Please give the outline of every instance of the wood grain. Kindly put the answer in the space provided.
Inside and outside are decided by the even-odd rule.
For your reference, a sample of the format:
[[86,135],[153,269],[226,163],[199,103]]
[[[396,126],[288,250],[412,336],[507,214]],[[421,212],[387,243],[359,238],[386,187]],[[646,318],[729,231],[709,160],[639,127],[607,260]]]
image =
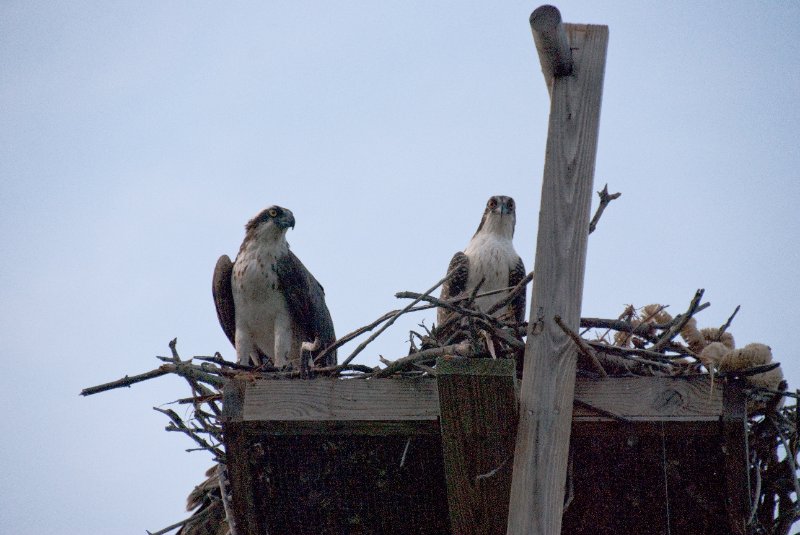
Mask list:
[[510,359],[464,359],[449,362],[441,359],[437,363],[437,376],[441,414],[440,419],[445,472],[452,533],[463,535],[482,534],[503,534],[506,528],[512,461],[518,415],[515,390],[516,362]]
[[424,420],[436,420],[439,414],[435,381],[411,379],[407,380],[351,380],[318,379],[306,381],[289,380],[283,381],[258,381],[248,386],[245,391],[241,414],[244,421],[316,421],[333,420],[337,421]]
[[613,421],[613,417],[603,416],[602,411],[618,415],[632,422],[681,422],[717,422],[723,410],[722,386],[718,383],[713,390],[707,376],[699,376],[690,378],[634,377],[576,381],[574,398],[600,410],[594,410],[585,406],[575,405],[573,416],[575,424],[593,421]]
[[566,29],[573,55],[573,70],[570,76],[556,77],[553,82],[549,127],[542,190],[530,317],[520,401],[520,419],[516,445],[507,534],[511,535],[560,533],[570,434],[577,354],[573,343],[553,320],[557,314],[570,329],[578,331],[584,278],[589,221],[608,33],[607,26],[566,24]]
[[[346,434],[353,431],[352,422],[383,422],[372,431],[358,431],[368,434],[402,434],[417,428],[423,433],[437,433],[441,402],[435,378],[411,381],[384,379],[364,381],[323,379],[307,381],[229,381],[225,387],[223,413],[227,422],[245,422],[253,433],[278,434]],[[578,379],[575,384],[574,397],[584,403],[573,406],[573,422],[576,426],[592,423],[612,422],[621,418],[640,425],[650,422],[701,423],[718,422],[723,412],[723,387],[719,383],[712,389],[707,375],[684,377],[633,377],[596,379]],[[469,375],[475,377],[506,377],[512,361],[500,359],[440,359],[437,368],[440,379],[450,375]]]

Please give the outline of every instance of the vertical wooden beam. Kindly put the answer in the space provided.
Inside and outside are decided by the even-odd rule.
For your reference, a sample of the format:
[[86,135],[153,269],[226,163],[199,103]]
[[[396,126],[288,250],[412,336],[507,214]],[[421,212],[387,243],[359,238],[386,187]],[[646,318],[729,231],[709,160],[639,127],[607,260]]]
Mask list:
[[540,211],[531,308],[521,391],[520,417],[515,452],[507,534],[511,535],[560,534],[569,446],[577,354],[573,343],[553,321],[557,314],[572,330],[579,328],[588,234],[589,217],[598,135],[600,110],[608,35],[607,26],[566,24],[565,28],[572,52],[573,70],[569,76],[554,76]]
[[746,397],[740,384],[726,383],[723,387],[723,412],[721,420],[722,453],[724,461],[725,482],[724,487],[725,503],[730,533],[734,535],[746,535],[750,533],[748,525],[751,504],[750,500],[749,463],[746,404]]
[[500,535],[506,530],[511,472],[518,415],[515,388],[515,362],[510,359],[465,359],[451,360],[439,359],[436,366],[441,415],[442,444],[452,533],[461,535],[494,534]]

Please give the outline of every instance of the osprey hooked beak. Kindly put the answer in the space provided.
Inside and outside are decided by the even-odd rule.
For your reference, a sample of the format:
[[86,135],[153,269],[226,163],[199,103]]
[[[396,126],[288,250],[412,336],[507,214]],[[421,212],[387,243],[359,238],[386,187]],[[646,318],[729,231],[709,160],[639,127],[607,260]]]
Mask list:
[[295,219],[292,212],[287,209],[283,209],[279,216],[274,219],[274,223],[281,228],[294,228],[295,224]]

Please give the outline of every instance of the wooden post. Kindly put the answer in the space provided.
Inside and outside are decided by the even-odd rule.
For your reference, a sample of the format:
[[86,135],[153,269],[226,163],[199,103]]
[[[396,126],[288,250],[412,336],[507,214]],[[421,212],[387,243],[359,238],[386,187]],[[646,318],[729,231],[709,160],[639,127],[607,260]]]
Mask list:
[[452,533],[462,535],[499,535],[505,532],[515,437],[518,416],[515,387],[516,373],[516,361],[509,359],[439,359],[436,366],[439,398],[442,445]]
[[750,533],[748,526],[751,505],[749,477],[749,464],[747,430],[746,397],[740,385],[733,385],[725,383],[723,387],[723,413],[720,419],[724,465],[725,481],[724,489],[726,498],[725,507],[728,517],[730,533],[734,535],[746,535]]
[[[591,201],[608,33],[607,26],[565,24],[564,28],[572,54],[573,69],[569,76],[559,76],[557,71],[552,72],[551,106],[542,191],[531,308],[520,398],[520,416],[515,453],[507,533],[511,535],[560,534],[569,446],[577,353],[573,343],[554,322],[557,314],[567,326],[577,331],[579,327]],[[544,69],[560,63],[551,48],[542,47],[540,60]]]

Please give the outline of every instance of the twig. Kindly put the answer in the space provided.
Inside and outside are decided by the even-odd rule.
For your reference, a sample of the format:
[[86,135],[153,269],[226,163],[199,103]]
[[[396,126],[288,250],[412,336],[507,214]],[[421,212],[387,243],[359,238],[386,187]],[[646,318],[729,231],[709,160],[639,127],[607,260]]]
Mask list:
[[202,449],[206,449],[212,452],[219,459],[225,457],[219,447],[209,444],[208,442],[188,428],[178,414],[170,409],[162,409],[158,407],[153,407],[153,409],[167,416],[177,428],[182,430],[199,445],[200,445]]
[[[591,342],[586,342],[600,353],[607,353],[624,358],[637,363],[670,370],[675,367],[670,363],[642,358],[637,354],[647,353],[647,350],[640,350],[632,348],[623,348],[605,344],[598,342]],[[662,354],[655,353],[660,357],[665,358]]]
[[[495,295],[508,292],[516,293],[521,284],[523,286],[531,281],[534,274],[531,272],[521,281],[514,286],[510,286],[494,290],[477,293],[475,297],[477,298]],[[472,296],[461,295],[446,300],[442,300],[443,302],[455,305],[463,301],[468,301]],[[395,297],[400,298],[413,298],[419,294],[412,292],[403,291],[395,293]],[[433,308],[427,306],[424,308]]]
[[235,362],[228,361],[223,358],[220,353],[216,352],[212,357],[206,356],[195,356],[191,358],[193,359],[208,362],[233,369],[248,371],[252,371],[254,366],[240,364]]
[[[741,305],[737,305],[735,309],[728,319],[718,330],[717,336],[720,337],[730,326],[734,318],[740,310]],[[800,499],[800,495],[798,498]]]
[[212,509],[208,506],[205,510],[198,512],[187,518],[183,520],[166,527],[156,532],[146,531],[147,535],[165,535],[170,532],[178,528],[182,527],[191,521],[196,521],[201,519],[206,516],[210,513]]
[[[768,364],[757,366],[751,368],[739,370],[732,370],[720,372],[716,372],[716,376],[721,378],[728,377],[746,377],[756,375],[770,371],[780,366],[780,362],[773,362]],[[759,391],[769,391],[766,389],[758,388]]]
[[595,229],[605,209],[611,201],[616,199],[622,196],[620,192],[612,194],[608,193],[607,183],[601,191],[597,192],[600,198],[600,203],[589,225],[589,234],[591,234]]
[[162,366],[157,369],[141,374],[134,376],[126,376],[121,379],[107,383],[82,389],[80,396],[87,396],[114,389],[124,387],[129,387],[134,384],[174,372],[166,366]]
[[[315,358],[315,362],[321,362],[332,352],[348,342],[364,333],[369,332],[382,323],[392,318],[400,312],[400,310],[392,310],[371,323],[352,332],[338,339],[334,343],[327,347]],[[409,312],[420,310],[428,309],[433,307],[424,306],[414,309],[410,309]]]
[[754,495],[752,499],[752,505],[751,510],[748,521],[748,525],[752,524],[756,514],[758,510],[758,506],[760,501],[762,481],[761,470],[761,465],[760,461],[756,461],[754,466],[755,470],[756,479],[755,490]]
[[574,398],[573,402],[585,408],[602,415],[623,423],[631,423],[631,420],[623,416],[618,414],[596,406],[578,398]]
[[419,361],[430,359],[450,354],[456,354],[462,356],[473,356],[469,343],[463,342],[462,343],[423,350],[413,354],[394,361],[385,368],[376,373],[376,377],[380,378],[389,376]]
[[481,474],[475,475],[475,480],[476,482],[483,479],[487,479],[492,477],[498,473],[503,467],[507,465],[508,461],[512,459],[513,455],[509,455],[504,458],[500,464],[496,467],[488,472]]
[[676,318],[674,323],[658,340],[650,349],[651,351],[658,352],[662,351],[672,340],[676,336],[677,336],[692,316],[697,312],[700,305],[700,299],[702,298],[704,291],[703,289],[698,289],[687,310],[685,313],[679,316],[680,320]]
[[[408,311],[422,299],[416,299],[406,307],[395,314],[377,331],[366,340],[359,345],[343,362],[342,366],[349,364],[365,347],[382,333],[395,322],[397,318]],[[447,275],[425,292],[422,296],[423,297],[428,295],[444,283],[451,276],[453,271],[447,273]]]
[[218,484],[221,495],[222,502],[228,527],[228,535],[238,535],[238,531],[232,509],[233,509],[230,496],[227,489],[229,482],[227,474],[227,469],[226,465],[222,463],[217,463],[217,470]]
[[[643,349],[627,347],[621,347],[598,341],[586,341],[591,347],[600,352],[623,356],[632,356],[638,359],[645,358],[657,361],[661,365],[670,364],[673,358],[678,358],[684,355],[683,353],[676,356],[672,356],[662,353],[654,352],[648,349]],[[687,353],[688,357],[693,355],[691,353]]]
[[786,455],[791,469],[791,478],[794,488],[795,494],[800,500],[800,483],[797,477],[797,467],[795,459],[796,452],[792,450],[784,434],[775,420],[771,417],[768,417],[778,434],[778,436],[782,443],[786,451]]
[[554,316],[555,322],[569,338],[571,338],[576,345],[578,349],[592,364],[600,375],[602,377],[607,377],[607,373],[599,361],[596,354],[592,348],[587,345],[585,341],[565,324],[559,315]]
[[534,274],[532,270],[518,283],[513,288],[506,297],[488,309],[486,313],[490,315],[508,305],[512,300],[516,299],[519,294],[524,291],[526,286],[532,281]]
[[453,303],[449,300],[442,300],[432,296],[405,291],[407,292],[398,292],[394,297],[401,298],[412,298],[430,303],[438,307],[454,311],[462,316],[467,316],[482,319],[488,323],[499,324],[499,320],[489,315],[489,313],[460,306]]
[[404,448],[399,466],[399,468],[403,468],[404,464],[405,464],[406,458],[411,442],[411,437],[408,437]]

